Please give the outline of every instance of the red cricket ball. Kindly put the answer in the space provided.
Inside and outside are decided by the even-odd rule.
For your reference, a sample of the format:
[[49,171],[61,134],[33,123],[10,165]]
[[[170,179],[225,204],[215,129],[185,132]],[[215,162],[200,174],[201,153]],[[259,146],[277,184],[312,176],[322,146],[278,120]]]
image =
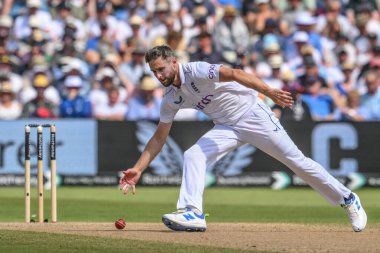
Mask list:
[[126,225],[126,223],[124,219],[121,218],[115,221],[115,226],[116,228],[122,230],[120,229],[124,229]]

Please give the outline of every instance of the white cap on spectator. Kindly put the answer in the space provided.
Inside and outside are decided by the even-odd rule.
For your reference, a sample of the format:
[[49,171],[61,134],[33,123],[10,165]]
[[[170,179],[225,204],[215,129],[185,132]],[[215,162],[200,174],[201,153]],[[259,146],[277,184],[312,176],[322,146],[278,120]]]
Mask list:
[[6,15],[2,15],[1,17],[0,15],[0,27],[5,27],[9,28],[11,27],[13,22],[12,23],[12,19],[11,17]]
[[2,81],[4,82],[0,83],[0,93],[9,93],[13,94],[14,93],[14,89],[13,91],[12,86],[10,82],[8,81]]
[[255,0],[254,3],[256,4],[258,4],[267,3],[265,4],[269,3],[269,0]]
[[270,77],[270,76],[272,73],[272,71],[270,67],[267,63],[261,62],[259,62],[256,67],[255,69],[258,76],[262,78],[266,78]]
[[27,7],[32,8],[39,8],[41,5],[41,0],[27,0],[27,4],[26,2]]
[[308,12],[303,12],[299,14],[298,14],[295,20],[295,23],[298,25],[312,25],[316,24],[316,19]]
[[142,90],[149,91],[153,91],[157,86],[156,82],[154,80],[151,76],[145,76],[142,80],[139,87]]
[[129,20],[130,25],[134,25],[139,26],[143,24],[143,18],[141,16],[137,15],[133,15]]
[[154,38],[152,44],[153,48],[155,46],[158,46],[163,45],[167,43],[165,37],[161,36],[158,36]]
[[29,17],[29,23],[28,21],[29,26],[35,28],[39,28],[41,24],[40,20],[37,15],[33,15]]
[[67,62],[67,65],[62,68],[62,70],[65,74],[66,73],[74,69],[78,70],[78,71],[82,72],[82,64],[80,60],[76,58],[71,58],[70,61]]
[[273,55],[269,57],[268,61],[269,65],[273,68],[280,68],[282,66],[283,62],[283,60],[281,56],[277,54],[278,55]]
[[78,76],[68,76],[65,78],[64,85],[65,87],[70,88],[81,88],[83,83],[81,78]]
[[98,74],[97,76],[97,80],[101,81],[102,80],[106,77],[109,77],[113,79],[114,75],[115,77],[115,72],[112,68],[106,67],[102,69],[101,69]]
[[276,52],[280,50],[280,45],[277,43],[270,43],[272,44],[265,45],[264,50],[267,52]]
[[170,10],[170,8],[169,4],[165,1],[166,2],[160,2],[156,5],[155,10],[157,12],[166,12]]
[[115,64],[117,65],[119,61],[119,57],[118,55],[113,53],[110,53],[106,55],[104,59],[104,62],[106,62],[110,63]]
[[304,31],[296,31],[293,36],[293,41],[296,42],[304,42],[304,43],[308,42],[309,38],[308,34]]
[[194,8],[192,12],[193,17],[196,19],[202,18],[203,17],[207,17],[208,12],[207,8],[203,5],[201,5],[194,7]]

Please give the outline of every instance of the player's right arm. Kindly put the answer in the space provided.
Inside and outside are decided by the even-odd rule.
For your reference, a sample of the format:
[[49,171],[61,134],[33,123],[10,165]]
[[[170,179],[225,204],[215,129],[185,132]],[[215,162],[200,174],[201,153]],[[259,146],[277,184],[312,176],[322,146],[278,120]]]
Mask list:
[[166,139],[169,134],[171,128],[172,122],[166,123],[160,122],[154,134],[147,144],[140,157],[136,163],[133,167],[124,171],[122,176],[119,182],[120,186],[120,190],[122,190],[125,195],[128,191],[130,186],[132,187],[132,192],[135,193],[135,187],[140,177],[142,172],[148,167],[151,162],[161,150],[165,143]]

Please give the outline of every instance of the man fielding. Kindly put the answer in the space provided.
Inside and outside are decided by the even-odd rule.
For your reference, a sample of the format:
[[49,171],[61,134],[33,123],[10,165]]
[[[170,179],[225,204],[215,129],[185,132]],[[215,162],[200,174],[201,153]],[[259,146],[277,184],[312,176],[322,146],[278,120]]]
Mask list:
[[181,188],[176,211],[162,217],[163,223],[172,230],[181,231],[205,231],[207,227],[203,211],[203,195],[206,169],[232,150],[243,144],[248,143],[260,149],[284,164],[330,202],[335,205],[341,205],[349,217],[353,230],[357,232],[361,231],[366,227],[367,217],[358,196],[329,174],[320,164],[305,156],[292,141],[278,120],[267,105],[258,98],[258,91],[270,98],[277,104],[283,107],[292,106],[293,101],[289,92],[271,88],[258,78],[239,69],[233,69],[217,64],[211,64],[204,62],[193,62],[186,64],[178,63],[171,48],[164,45],[152,48],[145,54],[145,59],[156,78],[167,88],[161,105],[160,116],[160,121],[154,134],[146,146],[136,164],[131,168],[123,171],[123,176],[120,180],[120,189],[127,194],[130,185],[134,194],[136,185],[142,173],[163,147],[170,130],[174,117],[180,108],[194,108],[207,114],[213,121],[215,126],[198,140],[196,144],[186,151],[184,155],[183,174]]

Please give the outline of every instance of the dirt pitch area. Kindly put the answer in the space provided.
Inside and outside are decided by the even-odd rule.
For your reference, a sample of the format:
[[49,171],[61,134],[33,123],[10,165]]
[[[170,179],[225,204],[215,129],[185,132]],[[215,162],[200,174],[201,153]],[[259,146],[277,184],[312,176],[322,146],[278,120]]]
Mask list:
[[96,236],[123,239],[144,240],[173,243],[179,243],[191,245],[202,245],[214,247],[235,248],[247,250],[251,250],[281,252],[356,252],[380,252],[380,224],[373,225],[369,224],[364,232],[358,233],[352,232],[349,225],[321,224],[323,225],[287,224],[258,224],[244,223],[240,224],[222,223],[208,223],[208,230],[204,233],[194,233],[176,232],[168,230],[164,225],[155,223],[128,223],[124,230],[117,230],[112,223],[72,223],[40,224],[34,223],[30,224],[18,223],[0,223],[0,230],[32,231],[65,234]]

